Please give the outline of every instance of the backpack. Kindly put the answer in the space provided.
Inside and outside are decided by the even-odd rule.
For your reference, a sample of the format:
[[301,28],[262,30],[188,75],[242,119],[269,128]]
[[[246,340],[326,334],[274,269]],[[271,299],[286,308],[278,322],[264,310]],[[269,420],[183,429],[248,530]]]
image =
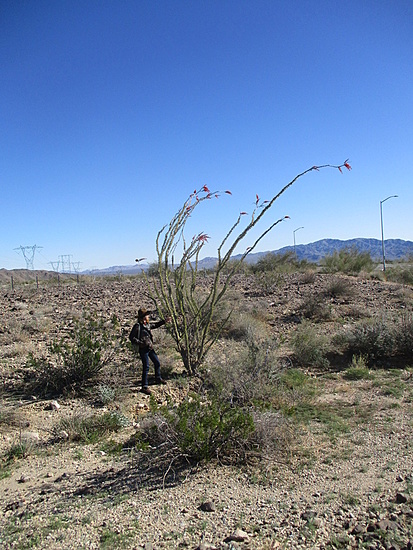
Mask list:
[[130,333],[129,338],[132,344],[137,345],[141,344],[140,343],[140,337],[141,327],[139,323],[136,323],[133,327]]

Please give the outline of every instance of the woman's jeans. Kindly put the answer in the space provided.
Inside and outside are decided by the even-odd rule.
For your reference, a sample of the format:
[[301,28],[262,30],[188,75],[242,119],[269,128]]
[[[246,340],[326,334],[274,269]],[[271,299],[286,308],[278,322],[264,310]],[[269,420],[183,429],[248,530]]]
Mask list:
[[149,360],[150,358],[154,365],[155,371],[155,377],[156,381],[162,380],[161,379],[160,362],[157,355],[154,350],[138,350],[142,361],[142,387],[148,387]]

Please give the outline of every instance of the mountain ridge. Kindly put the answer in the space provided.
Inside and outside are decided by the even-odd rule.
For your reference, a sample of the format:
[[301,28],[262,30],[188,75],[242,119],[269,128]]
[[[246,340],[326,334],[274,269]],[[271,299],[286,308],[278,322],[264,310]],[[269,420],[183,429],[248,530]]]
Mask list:
[[[253,253],[249,254],[244,261],[250,264],[254,264],[261,258],[267,254],[271,253],[278,254],[284,254],[290,252],[295,252],[298,260],[306,260],[310,262],[316,263],[326,256],[347,248],[354,249],[361,253],[369,252],[374,261],[380,261],[382,257],[382,241],[378,239],[368,238],[356,238],[348,240],[328,239],[322,239],[311,243],[292,246],[286,246],[279,249]],[[413,241],[407,241],[400,239],[388,239],[384,241],[386,260],[390,261],[406,259],[410,256],[413,256]],[[144,263],[125,266],[112,266],[104,269],[81,272],[84,274],[106,275],[115,274],[135,274],[148,269],[150,264]],[[217,257],[207,257],[200,260],[198,266],[202,269],[208,269],[213,268],[217,262]],[[234,255],[233,259],[240,259],[242,254]]]

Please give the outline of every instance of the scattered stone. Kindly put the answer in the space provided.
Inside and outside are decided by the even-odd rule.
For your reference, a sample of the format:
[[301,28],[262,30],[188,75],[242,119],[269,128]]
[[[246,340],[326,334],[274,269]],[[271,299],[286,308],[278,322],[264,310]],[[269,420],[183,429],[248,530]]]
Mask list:
[[205,501],[207,502],[203,502],[199,507],[200,510],[206,512],[214,512],[216,509],[214,503],[210,501]]
[[399,504],[403,504],[407,502],[408,501],[408,497],[403,493],[398,492],[396,495],[395,500],[396,503]]
[[362,534],[366,532],[366,526],[361,523],[357,523],[354,527],[351,534],[358,535]]
[[195,549],[198,550],[217,550],[217,548],[214,544],[207,542],[201,542],[197,548]]
[[224,542],[233,542],[231,541],[238,542],[243,542],[248,540],[249,539],[249,535],[245,532],[240,529],[236,529],[236,531],[225,539]]
[[388,519],[382,519],[377,523],[376,527],[381,530],[384,531],[392,531],[397,530],[399,526],[398,525],[395,521],[392,521]]
[[52,410],[58,411],[60,408],[61,407],[59,403],[55,400],[53,400],[50,404],[51,411]]
[[31,478],[25,475],[26,474],[21,474],[20,478],[18,480],[17,478],[17,483],[23,484],[24,483],[28,482],[30,479]]
[[14,511],[20,508],[24,505],[24,500],[19,500],[11,503],[7,504],[5,508],[5,512],[10,511]]

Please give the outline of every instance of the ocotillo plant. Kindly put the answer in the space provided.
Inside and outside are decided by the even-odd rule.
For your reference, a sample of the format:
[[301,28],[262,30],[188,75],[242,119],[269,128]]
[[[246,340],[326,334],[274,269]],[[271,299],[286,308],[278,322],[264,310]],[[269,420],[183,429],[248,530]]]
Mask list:
[[[311,171],[329,167],[338,169],[341,173],[343,167],[352,170],[347,160],[342,164],[313,166],[296,176],[269,200],[262,200],[256,195],[255,205],[248,224],[241,231],[240,224],[247,212],[241,212],[219,246],[217,252],[217,263],[211,284],[206,292],[201,292],[199,286],[199,259],[202,249],[210,237],[202,231],[187,242],[184,235],[184,229],[189,218],[203,201],[220,197],[223,193],[231,195],[231,191],[211,192],[206,185],[192,193],[173,217],[159,232],[156,239],[157,263],[157,276],[147,280],[150,295],[160,315],[171,318],[171,332],[186,369],[191,376],[197,374],[206,355],[219,336],[229,316],[219,323],[212,323],[215,310],[227,291],[229,282],[246,257],[271,230],[289,216],[285,216],[270,224],[242,254],[239,262],[230,262],[234,250],[247,236],[252,229],[258,224],[280,196],[300,178]],[[175,257],[179,244],[181,248],[179,262],[175,263]]]

